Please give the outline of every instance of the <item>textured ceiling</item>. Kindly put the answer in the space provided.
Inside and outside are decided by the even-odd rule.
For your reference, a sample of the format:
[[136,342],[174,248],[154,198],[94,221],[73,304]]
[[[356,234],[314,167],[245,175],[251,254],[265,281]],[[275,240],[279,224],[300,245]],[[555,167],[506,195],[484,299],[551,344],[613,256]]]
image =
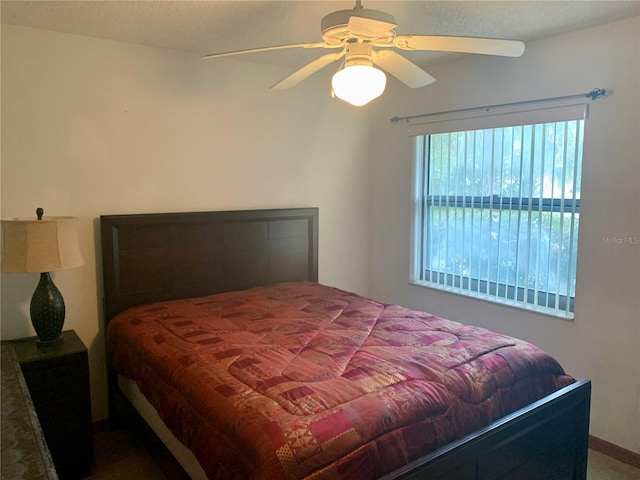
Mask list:
[[[4,23],[97,37],[193,53],[198,55],[281,44],[320,41],[320,22],[323,16],[334,11],[354,8],[353,1],[143,1],[13,1],[1,0],[1,18]],[[640,14],[640,1],[453,1],[363,1],[363,7],[387,11],[397,19],[397,34],[437,34],[505,38],[529,41],[593,25],[605,23]],[[248,54],[237,58],[295,68],[319,56],[316,50],[292,49],[283,51]],[[422,66],[444,59],[446,54],[415,52],[402,53]]]

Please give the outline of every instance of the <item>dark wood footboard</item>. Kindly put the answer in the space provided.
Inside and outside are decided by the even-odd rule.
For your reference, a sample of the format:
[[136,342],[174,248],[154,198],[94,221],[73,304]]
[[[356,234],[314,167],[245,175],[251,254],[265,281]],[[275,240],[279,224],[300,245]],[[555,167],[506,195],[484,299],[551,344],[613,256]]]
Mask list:
[[388,479],[473,480],[586,480],[591,384],[589,380],[581,380],[519,410],[478,431],[429,454],[383,478]]

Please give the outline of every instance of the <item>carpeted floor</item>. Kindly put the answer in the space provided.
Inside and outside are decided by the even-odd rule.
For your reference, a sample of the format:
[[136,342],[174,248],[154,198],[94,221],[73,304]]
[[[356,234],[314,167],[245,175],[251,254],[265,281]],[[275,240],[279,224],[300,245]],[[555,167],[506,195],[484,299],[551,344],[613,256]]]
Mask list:
[[[94,435],[95,462],[90,480],[104,480],[108,479],[127,480],[173,480],[166,477],[149,455],[145,441],[138,435],[123,430],[115,432],[101,432]],[[590,449],[587,480],[640,480],[640,470]]]
[[640,480],[640,469],[636,468],[632,466],[618,461],[599,452],[593,450],[589,450],[588,469],[587,480]]
[[122,480],[171,480],[166,477],[154,461],[147,450],[145,442],[140,435],[123,430],[112,432],[99,432],[94,435],[94,458],[93,473],[88,479],[95,480],[117,479]]

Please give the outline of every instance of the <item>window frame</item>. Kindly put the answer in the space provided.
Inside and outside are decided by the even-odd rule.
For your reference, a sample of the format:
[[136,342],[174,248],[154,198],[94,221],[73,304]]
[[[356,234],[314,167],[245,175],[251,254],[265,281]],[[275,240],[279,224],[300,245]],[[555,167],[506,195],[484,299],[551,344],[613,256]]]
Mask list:
[[[552,106],[535,106],[531,109],[513,109],[509,112],[500,111],[496,114],[487,112],[458,118],[444,116],[424,124],[413,125],[410,129],[410,136],[415,137],[413,144],[412,195],[411,247],[410,252],[410,283],[426,287],[490,301],[497,304],[519,308],[569,320],[573,319],[575,307],[575,295],[548,292],[505,282],[488,280],[428,269],[427,255],[426,226],[430,208],[444,205],[455,208],[489,209],[493,211],[521,211],[529,214],[546,212],[580,214],[580,198],[570,197],[555,198],[514,197],[458,195],[439,195],[423,192],[424,185],[429,185],[428,155],[418,156],[418,149],[429,150],[429,145],[420,144],[422,139],[431,140],[430,135],[465,131],[577,120],[584,120],[582,127],[582,154],[580,162],[584,159],[584,141],[588,104],[581,101]],[[556,308],[547,306],[550,300],[554,305],[557,295],[558,303]],[[576,229],[575,237],[577,242],[578,233]],[[575,282],[577,272],[572,277]],[[574,271],[578,268],[573,264]]]

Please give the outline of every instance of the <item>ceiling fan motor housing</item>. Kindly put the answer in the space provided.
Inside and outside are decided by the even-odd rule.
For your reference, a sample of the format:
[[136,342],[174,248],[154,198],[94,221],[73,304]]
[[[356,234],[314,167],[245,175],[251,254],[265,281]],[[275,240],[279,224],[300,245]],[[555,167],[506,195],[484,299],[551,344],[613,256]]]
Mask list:
[[[355,38],[354,34],[348,30],[348,25],[350,17],[358,17],[387,23],[395,25],[395,18],[391,15],[382,11],[372,9],[360,8],[336,11],[329,14],[324,17],[321,22],[321,34],[324,41],[331,45],[341,45],[346,39]],[[381,35],[377,35],[376,38],[391,38],[395,37],[395,32],[392,28]]]
[[344,66],[362,65],[373,66],[372,56],[373,50],[371,43],[347,42],[345,49],[345,57]]

